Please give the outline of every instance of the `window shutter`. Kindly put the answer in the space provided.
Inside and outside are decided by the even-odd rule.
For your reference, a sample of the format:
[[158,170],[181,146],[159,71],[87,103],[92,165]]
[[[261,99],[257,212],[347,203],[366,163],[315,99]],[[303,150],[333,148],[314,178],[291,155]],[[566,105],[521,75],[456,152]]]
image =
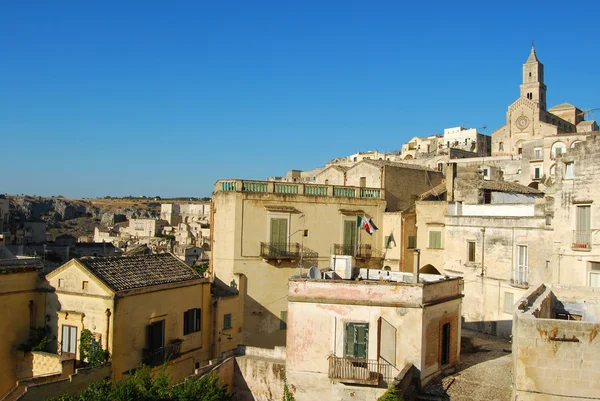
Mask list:
[[146,344],[145,348],[149,351],[152,351],[153,349],[153,334],[152,325],[147,325],[146,328]]
[[196,312],[196,331],[200,331],[202,329],[201,324],[201,309],[199,308],[195,310]]
[[188,319],[189,315],[189,311],[185,311],[184,314],[184,335],[186,335],[190,332],[189,328]]
[[355,351],[354,356],[357,358],[367,359],[368,326],[362,324],[355,326],[356,330],[356,336]]
[[355,341],[354,332],[355,334],[354,325],[355,324],[349,323],[346,326],[346,339],[345,356],[348,357],[353,357],[354,355]]

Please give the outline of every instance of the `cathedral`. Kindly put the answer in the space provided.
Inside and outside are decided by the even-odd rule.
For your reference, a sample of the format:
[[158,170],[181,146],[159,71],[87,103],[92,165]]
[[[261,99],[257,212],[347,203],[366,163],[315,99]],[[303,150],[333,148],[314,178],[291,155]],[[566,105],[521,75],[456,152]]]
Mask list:
[[492,156],[515,155],[521,155],[523,144],[528,141],[554,136],[558,136],[569,142],[568,137],[572,135],[583,134],[598,130],[598,126],[595,121],[584,121],[585,112],[568,103],[560,104],[549,109],[546,108],[546,94],[547,88],[544,82],[544,66],[538,59],[533,45],[531,52],[523,67],[522,83],[520,87],[520,97],[508,107],[506,115],[506,124],[492,133]]

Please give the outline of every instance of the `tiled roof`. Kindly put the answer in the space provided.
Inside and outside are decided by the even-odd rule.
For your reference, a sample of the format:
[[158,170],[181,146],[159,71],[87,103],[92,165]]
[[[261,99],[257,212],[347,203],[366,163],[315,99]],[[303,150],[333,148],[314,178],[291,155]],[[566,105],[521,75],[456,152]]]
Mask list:
[[162,254],[158,255],[149,255],[130,257],[96,257],[76,259],[83,265],[115,291],[121,291],[154,286],[165,284],[183,282],[200,279],[204,277],[171,254]]
[[525,194],[543,194],[543,192],[539,190],[519,184],[514,182],[493,180],[479,180],[463,179],[457,178],[455,182],[458,187],[462,186],[500,192],[509,192]]
[[362,162],[368,163],[379,167],[386,166],[396,167],[403,168],[419,170],[423,170],[436,172],[438,171],[422,165],[416,164],[412,164],[400,162],[385,160],[378,160],[364,159]]

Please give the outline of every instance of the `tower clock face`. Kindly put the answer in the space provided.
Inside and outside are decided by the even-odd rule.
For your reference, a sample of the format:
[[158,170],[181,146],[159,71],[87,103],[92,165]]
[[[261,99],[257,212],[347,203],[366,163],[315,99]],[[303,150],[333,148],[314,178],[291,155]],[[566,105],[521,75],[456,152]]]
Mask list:
[[529,119],[525,116],[521,116],[517,118],[516,122],[516,126],[520,129],[522,130],[528,127],[530,122],[529,123]]

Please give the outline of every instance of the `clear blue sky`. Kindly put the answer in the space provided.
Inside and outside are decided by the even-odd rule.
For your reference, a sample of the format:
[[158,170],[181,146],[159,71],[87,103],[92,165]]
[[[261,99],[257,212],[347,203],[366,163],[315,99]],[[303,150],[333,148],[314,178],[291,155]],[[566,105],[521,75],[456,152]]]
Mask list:
[[488,127],[488,134],[504,123],[506,107],[518,97],[521,69],[534,38],[539,59],[545,64],[548,106],[566,101],[586,109],[600,106],[598,1],[581,1],[567,7],[551,1],[487,2],[420,1],[416,2],[290,1],[189,2],[179,1],[0,1],[0,128],[1,152],[0,192],[85,197],[113,195],[209,196],[217,178],[264,179],[294,169],[312,169],[335,157],[368,150],[392,151],[414,135],[431,135],[451,126]]

